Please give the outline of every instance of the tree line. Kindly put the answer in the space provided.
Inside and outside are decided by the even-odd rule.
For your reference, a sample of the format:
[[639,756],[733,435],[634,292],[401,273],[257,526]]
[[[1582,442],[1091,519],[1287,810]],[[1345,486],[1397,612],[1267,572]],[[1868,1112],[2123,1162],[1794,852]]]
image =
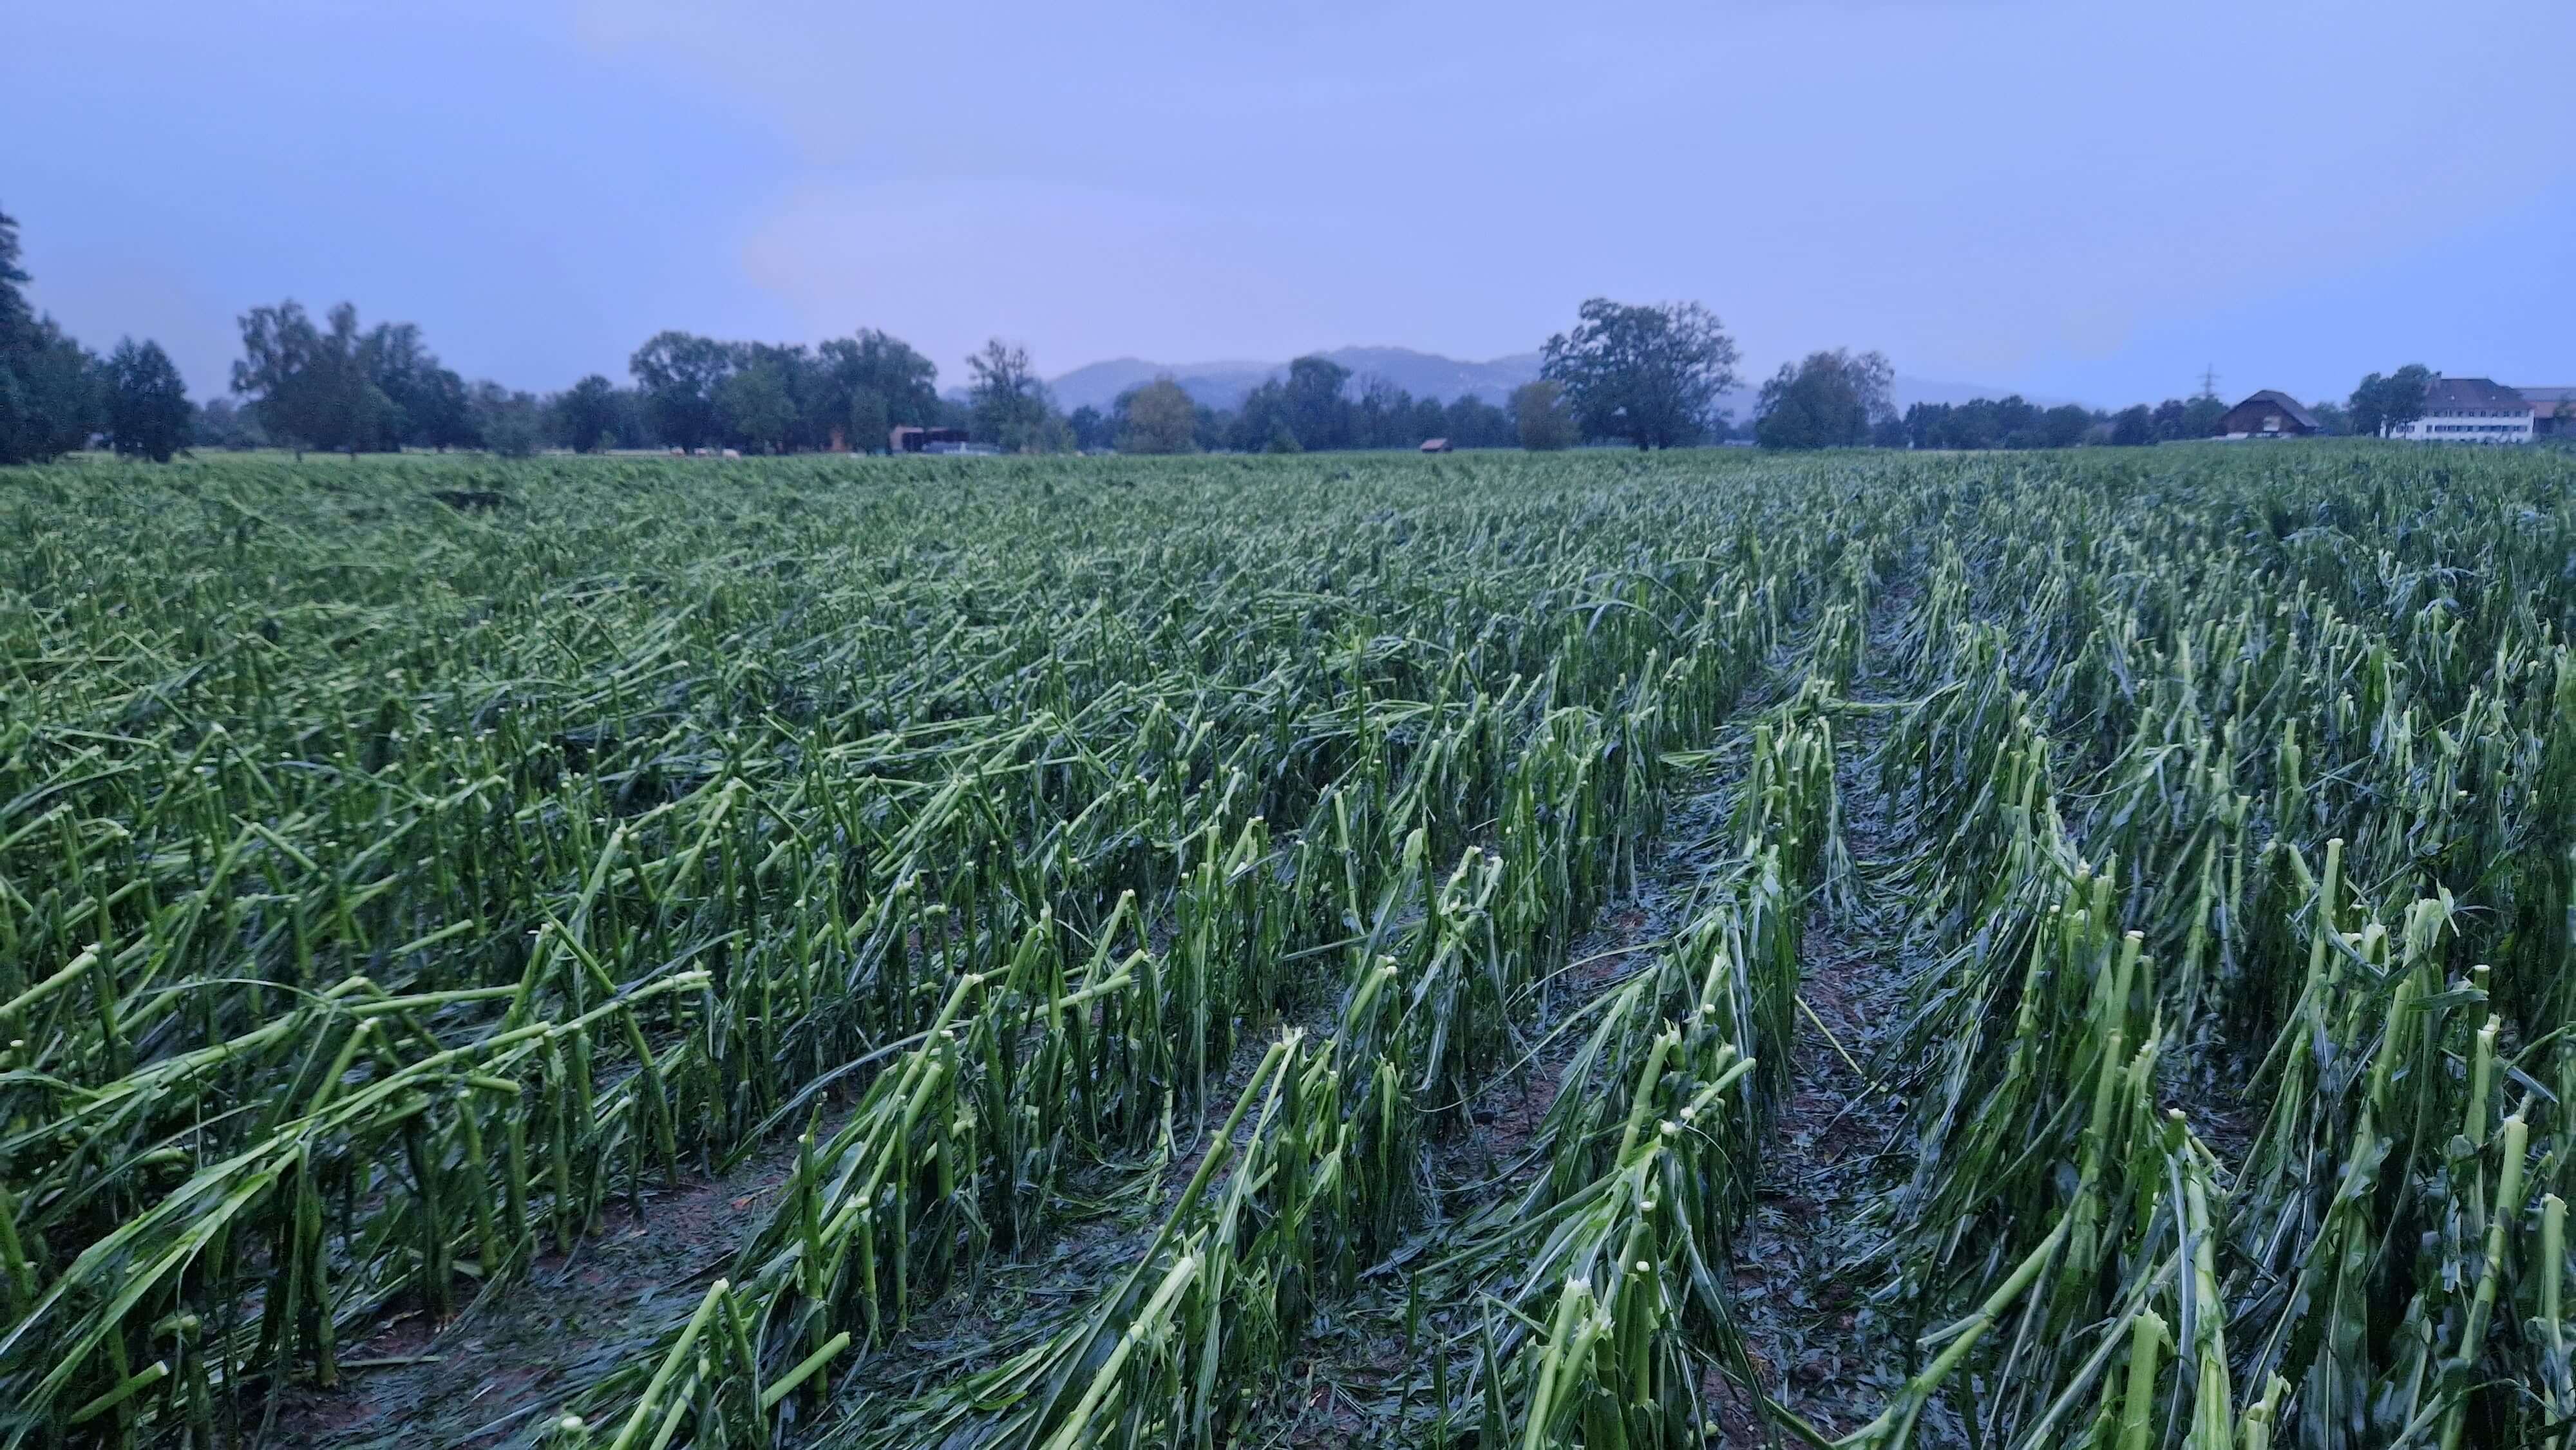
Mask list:
[[524,454],[548,442],[556,420],[548,401],[486,381],[469,384],[429,352],[414,324],[384,324],[362,329],[354,307],[342,303],[318,322],[295,302],[254,309],[240,319],[244,356],[231,367],[231,389],[249,401],[221,397],[193,405],[176,365],[155,341],[123,338],[104,358],[91,352],[28,301],[17,222],[0,212],[0,464],[41,461],[102,442],[121,455],[166,461],[188,446],[268,446],[379,451],[404,447],[472,447]]
[[40,461],[85,447],[102,434],[119,453],[165,461],[187,442],[191,412],[177,368],[156,343],[123,339],[104,360],[86,350],[49,316],[36,314],[21,288],[31,279],[20,266],[21,249],[16,221],[0,212],[0,464]]
[[[1762,387],[1750,438],[1764,447],[1794,449],[1867,446],[1956,450],[2056,449],[2083,446],[2142,446],[2215,437],[2229,404],[2206,389],[2193,396],[2111,410],[2034,403],[2015,395],[1956,403],[1916,402],[1899,413],[1892,404],[1893,370],[1882,355],[1832,351],[1786,365]],[[2376,435],[2421,414],[2428,371],[2411,365],[2389,379],[2371,373],[2345,405],[2323,400],[2308,406],[2324,434]]]
[[1704,307],[1585,303],[1578,326],[1547,341],[1544,374],[1499,406],[1472,395],[1425,399],[1317,356],[1302,357],[1229,409],[1199,403],[1169,377],[1121,394],[1110,407],[1060,410],[1023,349],[996,338],[969,360],[963,396],[942,395],[935,363],[902,340],[869,328],[813,346],[722,340],[674,330],[654,335],[629,358],[626,385],[596,373],[545,397],[462,376],[439,360],[413,322],[363,323],[354,304],[343,301],[317,318],[294,299],[253,308],[238,319],[243,353],[229,370],[229,394],[192,405],[175,366],[157,343],[126,341],[100,360],[27,304],[15,222],[0,214],[0,463],[45,459],[103,438],[120,452],[164,460],[188,446],[365,452],[463,448],[521,455],[549,446],[573,449],[883,450],[897,427],[948,428],[1003,451],[1306,451],[1413,447],[1437,437],[1459,448],[1558,448],[1589,440],[1668,448],[1724,434],[1712,401],[1734,381],[1735,346]]
[[[1894,408],[1894,368],[1880,352],[1820,351],[1782,367],[1759,388],[1752,417],[1738,427],[1719,403],[1739,385],[1737,344],[1700,303],[1626,304],[1599,297],[1582,303],[1574,326],[1543,343],[1540,375],[1499,406],[1469,394],[1443,403],[1309,355],[1225,409],[1197,401],[1169,376],[1121,393],[1110,406],[1061,411],[1024,349],[995,338],[969,360],[963,394],[942,395],[937,365],[904,341],[872,328],[808,345],[729,341],[674,330],[658,333],[630,356],[624,385],[597,373],[546,396],[465,378],[439,361],[414,323],[363,323],[347,301],[316,319],[292,299],[239,317],[243,356],[230,368],[230,395],[192,405],[176,368],[156,342],[124,339],[102,360],[27,303],[16,224],[0,213],[0,463],[40,460],[103,440],[121,454],[165,460],[188,445],[358,452],[466,448],[521,456],[547,446],[577,450],[883,451],[897,427],[948,428],[1003,452],[1276,452],[1408,448],[1439,438],[1458,448],[1564,449],[1581,443],[1663,448],[1733,440],[1781,450],[1870,447],[1983,450],[2147,445],[2213,436],[2227,405],[2209,393],[2114,411],[2034,404],[2018,396]],[[2432,373],[2412,365],[2365,378],[2345,404],[2313,404],[2324,431],[2380,434],[2420,417]]]
[[1379,378],[1355,379],[1350,370],[1325,358],[1310,355],[1292,361],[1284,378],[1268,380],[1253,389],[1236,408],[1222,408],[1195,401],[1174,379],[1162,378],[1120,394],[1108,410],[1079,407],[1067,419],[1076,446],[1130,453],[1163,454],[1204,451],[1271,452],[1408,448],[1439,438],[1461,448],[1509,447],[1519,440],[1514,412],[1469,394],[1446,403],[1434,397],[1415,398],[1406,390]]

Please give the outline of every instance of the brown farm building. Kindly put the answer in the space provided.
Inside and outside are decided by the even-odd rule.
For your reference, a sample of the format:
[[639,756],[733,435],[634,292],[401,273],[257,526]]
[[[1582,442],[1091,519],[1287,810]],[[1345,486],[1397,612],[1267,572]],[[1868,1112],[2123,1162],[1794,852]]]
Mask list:
[[929,428],[914,426],[899,426],[892,429],[889,436],[890,451],[896,454],[921,453],[934,444],[959,445],[969,441],[966,430],[951,428]]
[[2527,386],[2515,389],[2534,409],[2534,434],[2539,437],[2576,437],[2576,386]]
[[2263,390],[2249,397],[2224,414],[2214,431],[2218,436],[2228,438],[2289,437],[2313,435],[2322,431],[2314,415],[2296,400],[2277,390]]

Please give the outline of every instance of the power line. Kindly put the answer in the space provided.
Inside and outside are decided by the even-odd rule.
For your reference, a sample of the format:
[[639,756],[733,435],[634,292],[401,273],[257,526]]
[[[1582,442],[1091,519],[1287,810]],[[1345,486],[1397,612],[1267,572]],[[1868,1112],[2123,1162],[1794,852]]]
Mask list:
[[2202,396],[2216,397],[2215,384],[2218,378],[2213,365],[2205,367],[2202,379]]

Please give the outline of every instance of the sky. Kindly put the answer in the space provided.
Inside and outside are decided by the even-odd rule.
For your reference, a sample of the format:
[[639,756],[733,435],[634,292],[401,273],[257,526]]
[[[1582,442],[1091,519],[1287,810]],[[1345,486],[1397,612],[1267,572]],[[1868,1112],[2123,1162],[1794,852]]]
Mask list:
[[1344,345],[1395,345],[1475,359],[1532,351],[1588,298],[1703,301],[1725,321],[1753,378],[1817,347],[1878,348],[1906,375],[2114,405],[2189,393],[2207,366],[2231,398],[2266,386],[2324,399],[2405,361],[2520,384],[2576,384],[2576,5],[2044,0],[1711,0],[1666,4],[1214,4],[1166,0],[908,5],[701,0],[11,1],[0,61],[0,208],[19,220],[32,300],[98,349],[127,334],[160,340],[201,395],[223,388],[242,311],[286,298],[414,323],[458,371],[542,392],[608,373],[659,329],[806,343],[878,326],[921,347],[952,385],[987,337],[1022,343],[1048,376],[1101,359],[1272,359]]

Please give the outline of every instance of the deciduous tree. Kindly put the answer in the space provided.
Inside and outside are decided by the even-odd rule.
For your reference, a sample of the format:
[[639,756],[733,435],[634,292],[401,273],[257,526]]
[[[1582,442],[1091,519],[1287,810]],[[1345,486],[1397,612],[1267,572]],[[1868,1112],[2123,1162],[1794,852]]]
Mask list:
[[1351,376],[1349,369],[1320,356],[1304,356],[1291,361],[1284,386],[1288,425],[1304,451],[1348,447],[1352,439],[1352,405],[1344,390]]
[[1060,419],[1056,415],[1044,384],[1036,375],[1025,349],[995,338],[969,360],[971,377],[969,392],[976,437],[1010,452],[1056,452],[1070,441]]
[[1562,384],[1543,378],[1518,387],[1512,394],[1510,408],[1520,445],[1530,451],[1555,451],[1571,447],[1578,437],[1576,420],[1564,400]]
[[531,393],[511,390],[487,379],[475,383],[467,390],[474,429],[484,447],[499,456],[517,458],[531,456],[541,446],[544,436],[544,421],[538,401]]
[[86,447],[102,421],[97,360],[47,316],[39,318],[0,364],[0,462],[39,462]]
[[1350,429],[1346,446],[1383,449],[1409,447],[1444,432],[1444,421],[1436,408],[1429,414],[1429,431],[1421,431],[1422,415],[1408,391],[1385,378],[1372,376],[1365,380],[1356,401],[1349,404],[1345,415]]
[[117,454],[166,463],[187,442],[193,413],[181,376],[169,357],[155,342],[123,339],[104,365],[107,432]]
[[872,387],[861,387],[851,394],[846,436],[850,447],[855,451],[866,453],[884,452],[890,448],[894,425],[886,397]]
[[479,447],[482,441],[478,434],[469,391],[460,374],[444,365],[431,368],[420,378],[404,408],[410,423],[410,443],[439,449]]
[[1253,388],[1230,421],[1228,446],[1241,452],[1284,451],[1276,446],[1283,436],[1291,442],[1299,442],[1291,424],[1285,386],[1279,379],[1270,379]]
[[216,396],[199,407],[192,422],[191,441],[193,446],[242,450],[268,446],[270,440],[259,423],[254,410],[237,405],[229,396]]
[[642,393],[651,427],[664,441],[694,450],[706,446],[717,438],[721,425],[716,399],[718,386],[736,369],[737,349],[717,340],[674,330],[659,333],[630,357],[630,372]]
[[2188,439],[2207,439],[2215,436],[2227,410],[2227,404],[2221,399],[2206,392],[2185,402],[2181,419],[2181,437]]
[[904,342],[876,329],[861,329],[854,337],[826,339],[817,349],[820,363],[848,400],[837,404],[856,426],[857,395],[873,392],[885,422],[864,435],[853,432],[852,447],[873,450],[885,448],[889,430],[896,426],[931,426],[939,422],[940,404],[936,389],[937,365]]
[[1678,446],[1701,440],[1713,420],[1717,397],[1736,383],[1737,348],[1716,317],[1700,304],[1627,305],[1598,297],[1583,303],[1575,329],[1551,337],[1544,346],[1542,376],[1560,384],[1585,438],[1625,440],[1639,448]]
[[4,348],[33,331],[34,312],[22,289],[32,278],[20,267],[21,245],[18,234],[18,223],[4,212],[0,212],[0,348]]
[[1446,436],[1456,448],[1495,448],[1512,446],[1516,439],[1515,427],[1504,410],[1471,393],[1465,393],[1453,400],[1444,411],[1443,425],[1439,433],[1425,436]]
[[731,373],[717,386],[717,407],[725,432],[752,449],[774,453],[786,445],[799,417],[784,367],[764,360]]
[[586,376],[553,402],[556,438],[577,452],[588,453],[615,444],[618,420],[618,401],[613,383],[603,375],[594,374]]
[[1175,454],[1193,451],[1196,445],[1197,407],[1186,391],[1166,376],[1120,396],[1117,408],[1122,424],[1117,433],[1115,446],[1122,452],[1149,454]]
[[355,449],[377,438],[394,412],[393,402],[368,378],[355,306],[344,301],[328,313],[328,329],[317,328],[299,304],[291,300],[273,307],[258,307],[240,318],[245,356],[232,365],[232,391],[252,397],[265,429],[298,448]]
[[2423,416],[2429,385],[2434,375],[2423,364],[2409,364],[2384,377],[2376,372],[2366,375],[2345,404],[2353,433],[2380,437],[2408,426]]
[[96,361],[48,317],[39,317],[20,289],[30,278],[17,264],[20,251],[15,221],[0,213],[0,464],[43,460],[84,447],[101,420]]
[[1876,351],[1856,356],[1839,349],[1814,353],[1798,364],[1785,364],[1761,389],[1754,438],[1764,448],[1805,449],[1860,446],[1869,442],[1873,424],[1895,415],[1889,399],[1895,373],[1886,358]]

